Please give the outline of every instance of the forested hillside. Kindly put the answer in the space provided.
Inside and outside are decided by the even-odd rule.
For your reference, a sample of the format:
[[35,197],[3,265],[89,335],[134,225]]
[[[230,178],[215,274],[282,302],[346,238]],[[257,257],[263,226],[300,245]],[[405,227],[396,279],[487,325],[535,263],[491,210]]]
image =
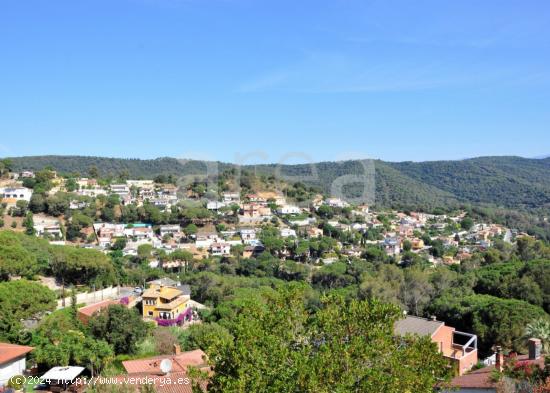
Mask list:
[[[463,203],[486,204],[496,207],[519,209],[546,209],[550,207],[550,158],[540,159],[529,159],[517,157],[483,157],[457,161],[409,162],[394,163],[377,160],[331,162],[297,165],[266,165],[246,166],[242,169],[261,173],[278,175],[292,182],[300,182],[318,187],[328,194],[335,179],[348,175],[368,175],[373,167],[375,172],[376,201],[378,205],[431,209],[435,207],[448,207]],[[14,170],[38,170],[49,166],[62,173],[79,173],[85,177],[94,167],[101,176],[117,176],[122,173],[133,178],[151,178],[163,174],[182,176],[196,175],[203,176],[213,171],[207,171],[207,166],[215,167],[218,172],[236,166],[232,164],[163,158],[151,160],[69,156],[36,156],[11,158]],[[363,186],[358,183],[356,193]],[[353,186],[349,193],[353,194]]]
[[182,176],[192,174],[201,174],[206,173],[206,162],[193,160],[183,160],[167,157],[148,160],[134,159],[127,159],[100,157],[83,156],[39,156],[8,158],[12,161],[14,170],[30,170],[34,171],[49,167],[61,173],[78,173],[84,176],[88,176],[91,169],[96,168],[100,176],[105,177],[110,175],[115,176],[124,173],[133,178],[152,178],[161,174],[168,175],[170,174]]
[[412,179],[453,194],[460,200],[475,203],[493,203],[500,206],[533,208],[550,207],[550,159],[528,159],[517,157],[484,157],[460,161],[441,161],[414,163],[408,162],[387,164]]

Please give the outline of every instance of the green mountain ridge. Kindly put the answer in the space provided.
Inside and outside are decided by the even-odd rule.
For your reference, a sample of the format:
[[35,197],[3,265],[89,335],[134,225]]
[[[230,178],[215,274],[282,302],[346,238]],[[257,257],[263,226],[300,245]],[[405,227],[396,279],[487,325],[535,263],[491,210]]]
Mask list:
[[[389,162],[378,160],[353,160],[337,162],[323,162],[312,164],[283,165],[269,164],[238,166],[234,164],[193,160],[183,160],[167,157],[146,160],[80,156],[52,156],[11,157],[15,170],[39,170],[49,166],[61,173],[79,173],[85,177],[91,167],[96,167],[102,176],[110,175],[115,176],[123,172],[134,178],[152,178],[161,174],[171,174],[179,176],[203,176],[233,168],[251,171],[261,174],[275,174],[290,182],[300,181],[308,185],[316,186],[328,194],[335,179],[349,175],[361,175],[367,173],[365,167],[374,166],[376,193],[376,204],[383,206],[430,208],[468,203],[475,204],[486,204],[498,207],[518,209],[550,209],[550,158],[533,159],[510,156],[482,157],[455,161]],[[351,185],[350,195],[360,193],[362,184]]]

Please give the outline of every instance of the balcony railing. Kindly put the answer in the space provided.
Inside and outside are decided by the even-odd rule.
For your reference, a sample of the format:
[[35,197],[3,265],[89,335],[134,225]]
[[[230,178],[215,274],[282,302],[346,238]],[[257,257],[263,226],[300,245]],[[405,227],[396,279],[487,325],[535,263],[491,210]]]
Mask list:
[[452,352],[448,356],[454,359],[459,359],[477,350],[477,336],[473,334],[458,331],[454,331],[452,338]]

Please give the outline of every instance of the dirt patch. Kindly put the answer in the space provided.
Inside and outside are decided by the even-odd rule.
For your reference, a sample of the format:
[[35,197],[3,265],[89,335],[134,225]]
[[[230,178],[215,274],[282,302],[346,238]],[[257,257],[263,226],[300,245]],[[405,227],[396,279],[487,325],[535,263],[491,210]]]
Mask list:
[[[13,217],[7,214],[6,214],[2,216],[2,218],[4,222],[4,226],[0,228],[1,229],[7,229],[19,232],[24,232],[25,228],[23,227],[23,223],[24,217]],[[16,228],[12,228],[12,223],[15,222],[17,226]]]

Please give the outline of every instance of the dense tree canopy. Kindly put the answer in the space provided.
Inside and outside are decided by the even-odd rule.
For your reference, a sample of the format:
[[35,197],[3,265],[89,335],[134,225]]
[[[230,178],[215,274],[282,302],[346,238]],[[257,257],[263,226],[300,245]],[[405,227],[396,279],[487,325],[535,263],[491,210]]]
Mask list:
[[265,298],[250,298],[243,306],[243,312],[224,323],[235,339],[210,347],[210,357],[213,361],[215,373],[209,387],[210,392],[348,392],[352,391],[371,392],[431,392],[435,384],[446,377],[445,361],[429,339],[397,339],[393,333],[393,324],[400,316],[399,308],[374,301],[345,301],[339,297],[324,298],[320,311],[309,313],[305,308],[303,288],[295,287],[278,291],[265,293]]
[[478,335],[480,351],[484,354],[491,354],[493,345],[500,345],[507,349],[520,352],[525,351],[524,335],[527,324],[538,318],[549,318],[547,314],[541,308],[520,300],[510,299],[503,299],[488,295],[471,295],[457,298],[453,293],[436,299],[430,307],[431,311],[441,319],[459,330],[472,330]]
[[146,334],[148,329],[147,325],[142,319],[137,310],[132,310],[120,305],[112,305],[106,311],[101,313],[90,321],[88,328],[91,334],[98,339],[106,340],[114,349],[115,353],[133,353],[137,350],[137,345]]
[[50,268],[53,274],[65,283],[79,284],[84,283],[94,284],[98,287],[104,286],[116,283],[116,276],[110,259],[103,253],[96,250],[71,247],[57,246],[50,246],[49,250],[50,254]]
[[32,282],[25,280],[16,280],[7,282],[0,282],[0,341],[10,341],[17,342],[21,340],[20,336],[22,329],[21,320],[37,316],[40,313],[53,310],[56,305],[56,298],[55,293],[42,285],[38,283]]
[[550,260],[534,260],[526,263],[518,261],[514,262],[498,263],[483,267],[475,271],[475,275],[477,280],[474,289],[477,293],[488,294],[502,298],[517,299],[523,300],[535,305],[544,307],[547,312],[550,312]]

